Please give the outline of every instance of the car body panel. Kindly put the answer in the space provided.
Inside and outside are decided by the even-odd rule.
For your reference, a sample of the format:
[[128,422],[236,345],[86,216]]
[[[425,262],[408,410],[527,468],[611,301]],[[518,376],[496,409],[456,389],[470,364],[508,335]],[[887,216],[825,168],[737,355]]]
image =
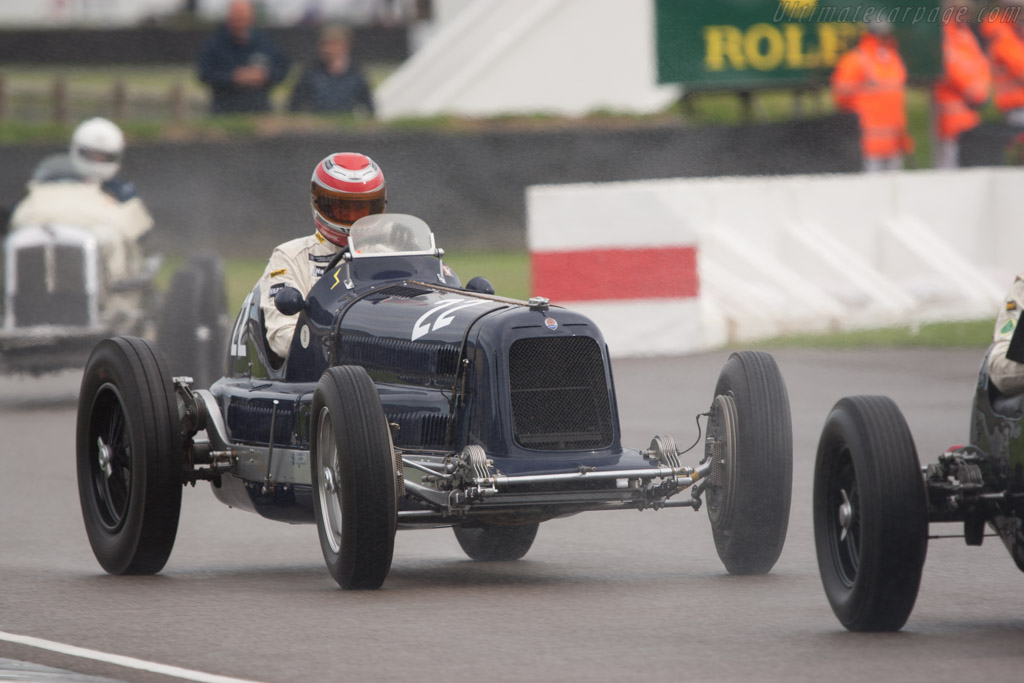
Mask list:
[[[375,384],[398,450],[433,466],[471,446],[482,448],[494,473],[507,477],[629,471],[658,467],[644,452],[622,448],[608,349],[599,328],[583,315],[542,302],[524,302],[462,289],[458,278],[441,262],[439,250],[430,254],[416,253],[346,255],[330,266],[309,293],[298,318],[287,360],[276,359],[265,340],[258,285],[247,297],[236,320],[228,361],[229,376],[211,386],[232,443],[252,447],[254,460],[309,450],[312,395],[318,379],[331,365],[363,366]],[[240,477],[237,466],[216,493],[224,501],[284,521],[312,521],[296,509],[309,501],[301,487],[309,485],[298,467],[285,478]],[[580,490],[613,490],[622,483],[607,479],[547,486]],[[424,473],[408,467],[404,476],[411,484],[423,484]],[[530,514],[546,518],[564,513],[549,506],[543,513],[534,508]],[[402,509],[421,507],[422,500],[404,499]],[[271,421],[275,423],[273,445],[269,439]]]

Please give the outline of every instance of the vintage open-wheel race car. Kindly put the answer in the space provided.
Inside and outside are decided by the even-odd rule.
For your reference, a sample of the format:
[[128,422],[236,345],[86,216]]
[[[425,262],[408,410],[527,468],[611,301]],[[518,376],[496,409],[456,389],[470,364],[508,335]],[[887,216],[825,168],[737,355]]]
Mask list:
[[[839,400],[828,416],[819,442],[814,478],[813,511],[818,564],[826,595],[839,621],[851,631],[896,631],[905,625],[916,601],[929,539],[951,535],[930,536],[930,523],[954,523],[962,525],[962,536],[967,545],[981,546],[988,526],[1002,540],[1019,568],[1024,571],[1024,441],[1021,434],[1021,421],[1024,416],[1024,395],[1005,396],[990,382],[987,356],[978,377],[970,419],[969,445],[951,447],[933,463],[921,468],[910,429],[896,403],[886,396],[850,396]],[[1024,362],[1024,356],[1015,347],[1024,346],[1024,336],[1015,333],[1009,358]]]
[[227,374],[208,390],[193,390],[187,378],[170,376],[159,350],[142,339],[120,337],[98,343],[82,378],[77,427],[77,464],[81,502],[90,543],[103,569],[116,574],[158,572],[167,561],[175,538],[183,485],[206,479],[221,502],[288,523],[316,523],[329,572],[342,588],[378,588],[390,570],[396,530],[450,526],[468,556],[477,560],[515,560],[527,553],[543,521],[584,511],[707,506],[717,550],[728,571],[740,574],[767,573],[780,555],[788,527],[792,470],[792,437],[788,395],[774,359],[764,352],[733,353],[721,371],[706,418],[706,436],[695,465],[686,466],[672,437],[656,435],[647,449],[622,448],[609,355],[601,333],[591,320],[537,297],[526,302],[495,296],[488,282],[476,277],[465,287],[444,263],[429,226],[418,218],[394,213],[365,217],[353,225],[350,241],[306,297],[287,287],[275,293],[276,308],[298,320],[287,360],[276,357],[267,344],[258,285],[243,303],[228,344]]
[[[197,386],[208,387],[221,373],[227,325],[222,263],[215,255],[201,253],[192,256],[174,271],[167,294],[155,285],[163,258],[144,249],[151,219],[138,198],[123,201],[109,197],[98,183],[86,181],[77,173],[68,155],[55,155],[40,162],[29,185],[34,200],[26,218],[8,227],[3,239],[2,292],[0,310],[0,373],[42,374],[84,366],[95,344],[112,335],[133,335],[157,340],[175,374],[192,375]],[[56,206],[56,213],[38,210],[40,206]]]

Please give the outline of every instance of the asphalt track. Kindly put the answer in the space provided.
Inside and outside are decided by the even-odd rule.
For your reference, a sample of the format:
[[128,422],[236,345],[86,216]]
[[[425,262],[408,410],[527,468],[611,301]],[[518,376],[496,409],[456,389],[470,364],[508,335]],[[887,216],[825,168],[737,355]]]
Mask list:
[[[0,680],[79,680],[168,681],[182,678],[67,654],[69,645],[165,666],[252,681],[686,681],[1015,681],[1024,677],[1024,579],[996,538],[972,549],[957,540],[931,541],[916,610],[901,634],[847,634],[832,616],[818,578],[811,528],[811,475],[818,434],[827,412],[840,396],[857,392],[892,395],[906,413],[923,462],[966,437],[971,396],[982,350],[837,352],[786,350],[776,352],[793,408],[795,451],[793,507],[786,546],[773,572],[760,578],[727,576],[716,555],[705,513],[688,510],[589,513],[543,524],[531,552],[519,562],[483,564],[466,560],[449,529],[399,532],[392,572],[380,592],[340,592],[323,565],[314,526],[286,526],[222,506],[204,486],[186,490],[177,544],[164,573],[153,577],[114,577],[103,574],[90,551],[81,521],[72,453],[78,376],[72,373],[39,380],[0,378],[0,633]],[[707,407],[725,351],[675,359],[618,361],[614,366],[625,444],[644,448],[656,432],[672,433],[680,444],[696,438],[693,416]],[[60,652],[11,641],[11,634],[54,641]],[[30,671],[17,662],[69,672]]]

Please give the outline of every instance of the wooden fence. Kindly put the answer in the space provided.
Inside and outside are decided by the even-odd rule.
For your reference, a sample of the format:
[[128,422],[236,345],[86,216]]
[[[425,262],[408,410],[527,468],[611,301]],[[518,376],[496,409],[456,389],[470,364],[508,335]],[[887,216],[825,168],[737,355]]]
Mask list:
[[0,73],[0,121],[49,121],[61,124],[69,123],[89,115],[102,115],[117,120],[133,119],[182,121],[207,109],[207,100],[202,97],[190,96],[183,81],[172,82],[163,89],[131,89],[125,80],[116,78],[111,85],[75,89],[64,75],[53,75],[47,82],[15,85],[4,74]]

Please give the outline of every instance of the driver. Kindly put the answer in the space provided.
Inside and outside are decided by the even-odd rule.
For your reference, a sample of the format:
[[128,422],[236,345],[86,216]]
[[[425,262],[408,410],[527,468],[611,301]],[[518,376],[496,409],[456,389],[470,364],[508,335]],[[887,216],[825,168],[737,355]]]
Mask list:
[[350,227],[356,220],[368,215],[383,213],[386,203],[386,184],[382,171],[372,159],[360,153],[335,153],[327,156],[316,165],[311,177],[311,200],[313,219],[316,230],[313,234],[286,242],[276,247],[259,282],[262,295],[261,308],[265,318],[267,340],[273,352],[282,358],[287,358],[297,320],[296,316],[287,316],[278,311],[274,302],[275,294],[285,286],[295,287],[305,297],[324,272],[328,263],[347,247]]
[[107,118],[95,117],[79,124],[73,132],[68,153],[50,156],[40,163],[28,185],[28,193],[15,207],[10,220],[11,229],[51,223],[62,223],[90,228],[97,231],[113,231],[125,240],[134,241],[143,237],[153,227],[153,220],[131,183],[117,178],[125,148],[124,136],[120,128]]
[[145,239],[153,227],[154,220],[131,184],[117,177],[125,147],[124,135],[119,127],[108,119],[97,117],[82,122],[74,130],[67,154],[55,154],[44,159],[37,167],[27,186],[27,193],[15,207],[10,218],[9,230],[13,231],[56,224],[71,226],[88,232],[96,238],[102,258],[105,276],[114,281],[129,277],[143,269]]
[[994,333],[994,342],[988,357],[989,377],[999,391],[1005,395],[1024,393],[1024,363],[1018,363],[1006,357],[1014,331],[1019,322],[1022,306],[1024,306],[1024,273],[1017,276],[997,317]]

